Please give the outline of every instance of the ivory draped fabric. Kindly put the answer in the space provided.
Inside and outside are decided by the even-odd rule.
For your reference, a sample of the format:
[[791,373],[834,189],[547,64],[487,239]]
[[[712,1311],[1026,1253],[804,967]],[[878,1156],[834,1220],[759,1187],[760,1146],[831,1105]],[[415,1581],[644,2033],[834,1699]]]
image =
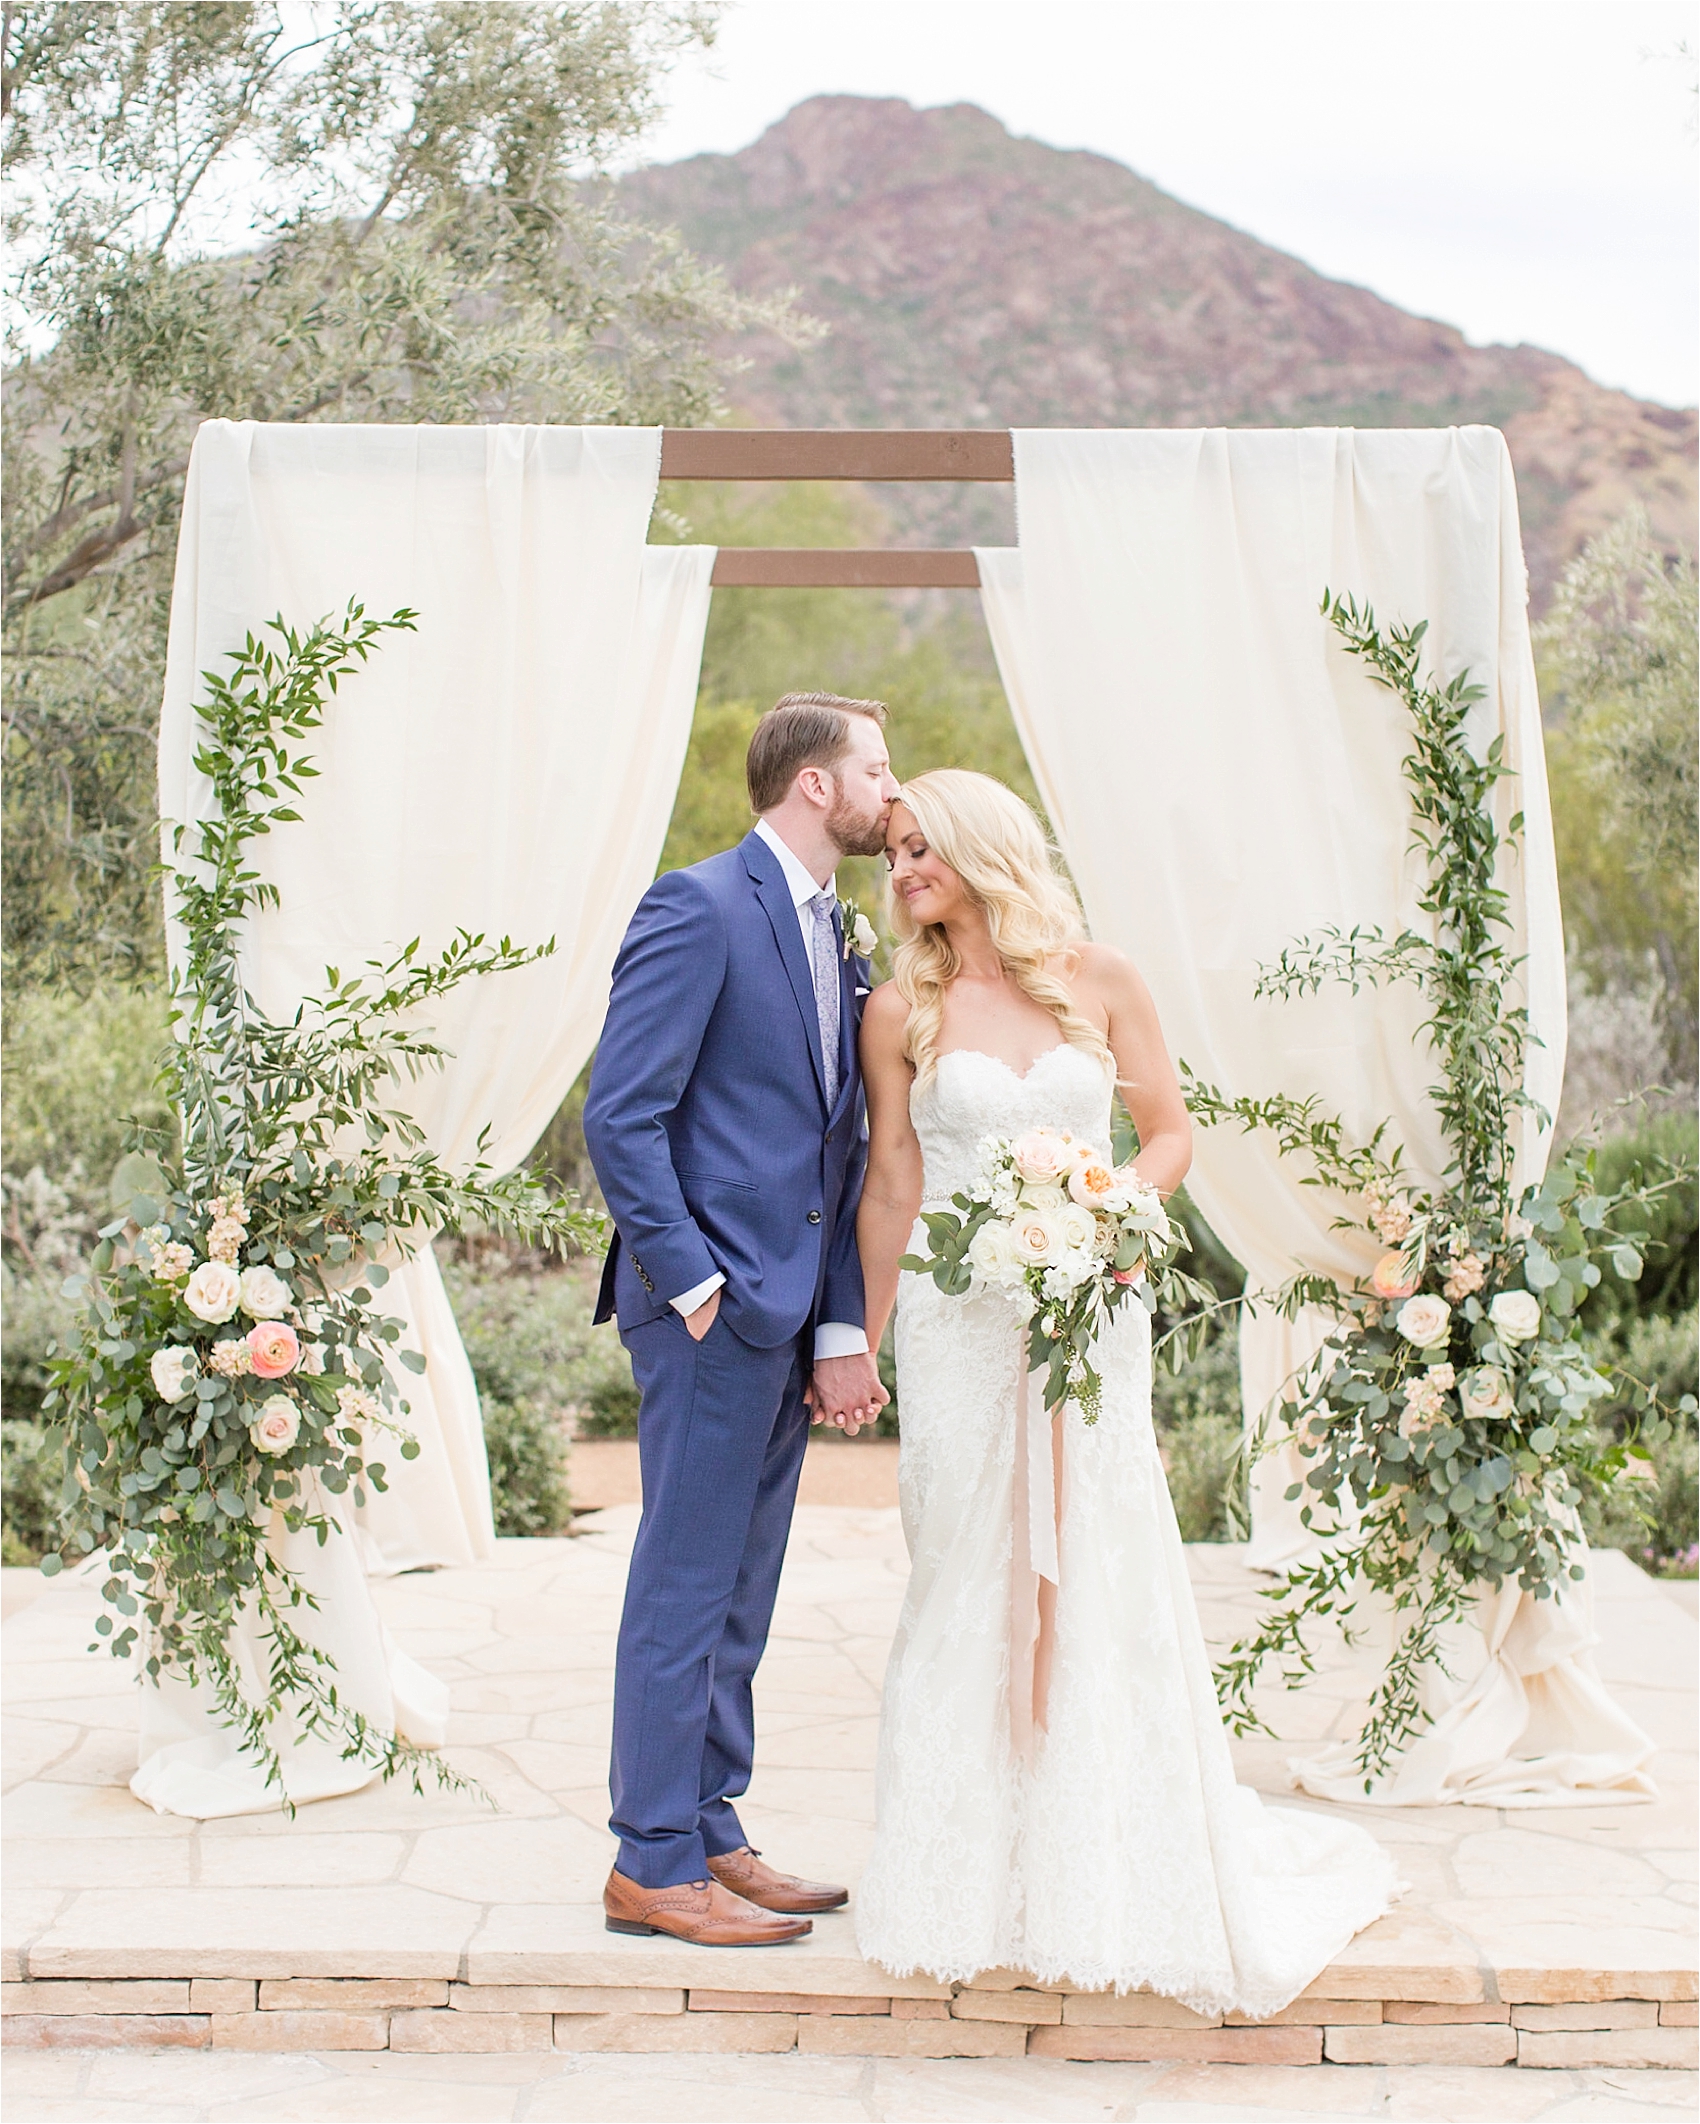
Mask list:
[[[451,1056],[443,1069],[395,1088],[446,1162],[463,1167],[480,1154],[500,1173],[524,1159],[589,1056],[601,1026],[612,962],[627,919],[655,870],[689,736],[714,549],[645,546],[659,471],[659,429],[274,425],[212,421],[199,429],[189,471],[176,574],[160,743],[161,813],[168,822],[204,816],[212,790],[193,766],[200,678],[275,614],[301,628],[358,600],[378,619],[405,605],[418,613],[417,632],[382,635],[368,663],[343,684],[309,748],[321,772],[297,804],[303,818],[256,843],[256,865],[281,902],[253,918],[242,952],[245,983],[268,1014],[287,1017],[335,965],[344,977],[418,939],[430,953],[461,929],[558,948],[535,967],[466,984],[423,1015]],[[368,1564],[386,1571],[482,1559],[494,1537],[477,1394],[434,1258],[426,1247],[394,1269],[381,1301],[428,1363],[406,1386],[420,1459],[384,1454],[391,1490],[372,1494],[355,1531]],[[339,1627],[375,1631],[371,1607],[342,1589]]]
[[[1438,1070],[1419,1028],[1423,1003],[1410,985],[1256,1002],[1255,976],[1292,938],[1327,927],[1429,928],[1400,762],[1410,748],[1409,715],[1343,648],[1318,610],[1324,587],[1371,603],[1381,624],[1426,620],[1425,669],[1447,681],[1465,666],[1486,691],[1468,726],[1479,751],[1499,735],[1513,771],[1494,791],[1497,825],[1525,813],[1521,856],[1501,866],[1532,1031],[1524,1083],[1549,1114],[1556,1111],[1566,1045],[1562,931],[1514,483],[1503,438],[1491,428],[1426,431],[1017,431],[1014,438],[1019,547],[978,552],[985,617],[1027,756],[1096,937],[1126,949],[1150,983],[1172,1051],[1229,1094],[1316,1094],[1359,1141],[1389,1116],[1419,1185],[1438,1183],[1444,1150],[1427,1090]],[[1279,1156],[1271,1137],[1224,1127],[1198,1131],[1188,1189],[1256,1287],[1280,1284],[1300,1266],[1344,1277],[1369,1270],[1378,1250],[1363,1236],[1329,1229],[1339,1203]],[[1241,1333],[1245,1414],[1253,1423],[1322,1338],[1321,1314],[1286,1323],[1264,1311]],[[1254,1498],[1253,1561],[1279,1568],[1314,1542],[1282,1495],[1292,1477],[1279,1450],[1261,1465]],[[1516,1150],[1520,1180],[1539,1180],[1551,1133],[1528,1118]]]

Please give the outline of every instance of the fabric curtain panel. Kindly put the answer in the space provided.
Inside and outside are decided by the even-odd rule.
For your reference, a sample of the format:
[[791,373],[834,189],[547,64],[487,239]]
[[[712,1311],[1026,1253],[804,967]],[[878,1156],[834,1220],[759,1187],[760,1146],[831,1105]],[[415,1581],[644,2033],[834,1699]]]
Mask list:
[[[488,1125],[484,1155],[498,1172],[523,1161],[587,1060],[599,1033],[618,940],[658,861],[690,732],[714,549],[645,546],[659,472],[660,430],[632,428],[297,426],[211,421],[198,431],[189,472],[175,583],[160,744],[160,810],[168,823],[205,816],[211,786],[193,767],[201,677],[276,614],[301,629],[359,599],[373,618],[411,607],[418,631],[382,635],[368,663],[343,683],[309,749],[321,771],[297,803],[303,819],[257,842],[256,866],[281,900],[253,920],[242,949],[245,981],[267,1014],[285,1017],[337,967],[344,978],[412,941],[436,952],[461,928],[530,945],[555,937],[555,955],[525,970],[466,984],[423,1015],[451,1056],[443,1070],[395,1087],[447,1163],[469,1164]],[[492,1551],[491,1505],[477,1394],[433,1254],[425,1247],[393,1271],[382,1302],[428,1361],[424,1377],[405,1381],[420,1458],[381,1450],[391,1489],[371,1494],[354,1530],[367,1566],[384,1571],[477,1561]]]
[[[1381,624],[1427,620],[1426,667],[1445,682],[1465,667],[1486,690],[1468,728],[1478,752],[1501,736],[1512,773],[1494,792],[1498,827],[1524,812],[1523,848],[1501,866],[1532,1032],[1524,1086],[1550,1115],[1561,1091],[1566,1031],[1562,927],[1515,493],[1503,437],[1487,427],[1438,431],[1017,432],[1014,451],[1020,548],[978,554],[988,625],[1026,752],[1096,937],[1126,949],[1149,979],[1172,1051],[1230,1094],[1316,1094],[1360,1141],[1389,1117],[1419,1185],[1437,1184],[1445,1151],[1426,1092],[1438,1073],[1409,987],[1256,1002],[1255,973],[1297,935],[1329,926],[1425,927],[1402,760],[1411,747],[1407,713],[1340,646],[1318,609],[1324,587],[1371,603]],[[1649,1741],[1603,1694],[1591,1660],[1587,1582],[1556,1600],[1486,1599],[1448,1679],[1431,1676],[1442,1721],[1366,1795],[1337,1748],[1292,1769],[1307,1790],[1386,1803],[1550,1806],[1644,1796]],[[1262,1134],[1200,1130],[1189,1190],[1257,1287],[1278,1284],[1299,1267],[1347,1277],[1368,1272],[1378,1250],[1366,1237],[1328,1228],[1338,1205]],[[1322,1339],[1324,1315],[1282,1322],[1264,1310],[1241,1331],[1245,1416],[1253,1423]],[[1276,1570],[1315,1545],[1282,1494],[1300,1465],[1289,1446],[1264,1462],[1254,1488],[1253,1561]],[[1515,1149],[1521,1183],[1542,1177],[1551,1128],[1526,1117]]]
[[[1027,755],[1096,937],[1125,948],[1150,982],[1172,1051],[1230,1094],[1318,1094],[1360,1140],[1389,1116],[1420,1182],[1437,1182],[1444,1149],[1426,1092],[1436,1075],[1414,989],[1325,990],[1303,1001],[1254,1001],[1255,972],[1296,935],[1331,925],[1427,926],[1400,760],[1411,747],[1408,715],[1339,644],[1318,610],[1324,587],[1370,602],[1383,625],[1427,619],[1427,666],[1447,680],[1465,666],[1487,690],[1470,727],[1478,748],[1502,734],[1515,775],[1497,785],[1498,824],[1525,812],[1523,857],[1503,867],[1533,1030],[1526,1086],[1549,1112],[1556,1110],[1566,1040],[1562,934],[1514,484],[1502,436],[1482,427],[1431,431],[1017,431],[1014,442],[1020,547],[979,553],[987,622]],[[1328,1229],[1337,1206],[1262,1134],[1200,1130],[1188,1186],[1201,1211],[1259,1286],[1279,1283],[1300,1266],[1348,1277],[1374,1265],[1368,1240]],[[1326,1320],[1314,1312],[1291,1324],[1263,1309],[1241,1330],[1245,1413],[1251,1423],[1319,1344]],[[1294,1558],[1310,1539],[1283,1500],[1291,1464],[1279,1453],[1261,1467],[1254,1492],[1254,1556],[1271,1567]],[[1519,1147],[1522,1178],[1541,1176],[1549,1133],[1529,1124]]]

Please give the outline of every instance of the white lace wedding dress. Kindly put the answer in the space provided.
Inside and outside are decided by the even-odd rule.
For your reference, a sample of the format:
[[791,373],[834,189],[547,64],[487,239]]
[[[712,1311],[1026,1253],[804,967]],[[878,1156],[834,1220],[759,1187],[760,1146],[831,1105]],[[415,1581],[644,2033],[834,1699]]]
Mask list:
[[[1362,1828],[1320,1813],[1268,1809],[1235,1779],[1151,1418],[1150,1323],[1141,1305],[1125,1304],[1096,1349],[1104,1405],[1094,1428],[1072,1406],[1048,1423],[1037,1381],[1024,1385],[1024,1338],[1008,1300],[995,1294],[953,1298],[906,1272],[896,1312],[903,1519],[913,1570],[887,1673],[878,1767],[876,1843],[857,1895],[857,1939],[864,1955],[891,1971],[959,1981],[996,1966],[1089,1988],[1152,1989],[1204,2012],[1272,2013],[1298,1994],[1397,1894],[1392,1860]],[[1064,1045],[1044,1054],[1024,1078],[986,1054],[953,1050],[912,1102],[930,1205],[972,1182],[983,1137],[1050,1125],[1108,1146],[1110,1092],[1102,1064]],[[1036,1574],[1054,1552],[1055,1589]]]

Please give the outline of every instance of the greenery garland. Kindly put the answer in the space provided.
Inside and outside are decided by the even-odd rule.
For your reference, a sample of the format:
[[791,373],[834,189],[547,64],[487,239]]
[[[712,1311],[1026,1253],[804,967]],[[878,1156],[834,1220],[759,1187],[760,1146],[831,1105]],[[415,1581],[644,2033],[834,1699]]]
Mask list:
[[[1511,1127],[1533,1104],[1522,1085],[1528,1014],[1513,998],[1507,898],[1494,879],[1502,843],[1490,810],[1494,787],[1509,771],[1498,736],[1479,760],[1465,741],[1467,715],[1484,693],[1463,671],[1443,687],[1423,682],[1419,662],[1426,623],[1380,631],[1370,608],[1325,593],[1321,609],[1345,645],[1410,711],[1416,746],[1402,764],[1428,880],[1418,902],[1435,932],[1331,929],[1291,946],[1258,978],[1258,997],[1312,994],[1325,983],[1415,982],[1429,1007],[1423,1026],[1440,1070],[1430,1092],[1449,1153],[1440,1188],[1410,1186],[1387,1123],[1361,1146],[1313,1099],[1229,1097],[1186,1073],[1189,1104],[1200,1121],[1270,1130],[1284,1154],[1308,1162],[1306,1182],[1356,1200],[1333,1227],[1366,1231],[1387,1249],[1366,1286],[1305,1272],[1269,1300],[1290,1317],[1306,1303],[1332,1309],[1338,1322],[1280,1410],[1309,1469],[1287,1493],[1324,1545],[1263,1595],[1270,1610],[1216,1670],[1228,1722],[1239,1734],[1269,1730],[1251,1705],[1257,1678],[1272,1661],[1292,1688],[1313,1673],[1312,1629],[1331,1619],[1353,1638],[1353,1611],[1366,1585],[1391,1603],[1396,1639],[1358,1737],[1355,1758],[1367,1791],[1424,1722],[1423,1675],[1439,1655],[1443,1631],[1482,1591],[1513,1582],[1540,1599],[1581,1578],[1579,1509],[1586,1486],[1651,1480],[1649,1445],[1670,1435],[1670,1416],[1649,1384],[1597,1366],[1581,1343],[1577,1311],[1606,1268],[1631,1281],[1641,1273],[1645,1205],[1688,1177],[1675,1167],[1599,1192],[1591,1148],[1576,1148],[1515,1200]],[[1591,1416],[1593,1402],[1626,1387],[1639,1415],[1627,1439],[1602,1444]],[[1509,820],[1503,842],[1517,843],[1522,813]]]
[[[386,1487],[369,1439],[387,1431],[404,1459],[417,1456],[394,1368],[425,1369],[374,1297],[389,1279],[382,1252],[408,1252],[434,1233],[490,1226],[561,1248],[599,1248],[604,1224],[529,1170],[496,1177],[481,1157],[463,1174],[447,1169],[408,1114],[388,1102],[399,1079],[441,1066],[445,1053],[417,1023],[420,1009],[470,978],[520,968],[554,951],[462,932],[437,957],[420,956],[418,942],[348,978],[327,968],[326,987],[283,1022],[263,1014],[243,984],[238,955],[242,924],[278,896],[251,867],[252,842],[300,816],[286,800],[317,772],[301,742],[322,723],[327,698],[387,631],[414,627],[407,609],[373,621],[357,602],[300,635],[275,619],[276,649],[250,635],[225,676],[207,671],[195,768],[212,784],[211,816],[171,836],[176,860],[161,865],[186,942],[171,994],[174,1037],[158,1068],[178,1125],[173,1135],[137,1130],[131,1143],[151,1154],[159,1183],[102,1233],[88,1273],[70,1286],[87,1309],[78,1345],[53,1357],[44,1414],[65,1429],[67,1457],[59,1549],[42,1561],[48,1574],[98,1553],[108,1561],[97,1633],[156,1678],[169,1671],[205,1684],[271,1782],[283,1786],[277,1732],[323,1738],[382,1772],[461,1783],[445,1764],[379,1729],[341,1698],[331,1657],[301,1634],[295,1617],[318,1604],[272,1550],[279,1530],[312,1532],[321,1544],[341,1528],[338,1500]],[[229,1637],[241,1616],[254,1618],[267,1651],[263,1694],[246,1689]]]

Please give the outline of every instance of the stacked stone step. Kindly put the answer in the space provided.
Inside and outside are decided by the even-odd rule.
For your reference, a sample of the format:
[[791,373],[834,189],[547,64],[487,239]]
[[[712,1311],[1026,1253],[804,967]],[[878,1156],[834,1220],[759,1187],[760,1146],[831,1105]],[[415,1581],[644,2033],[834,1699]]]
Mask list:
[[273,1977],[41,1978],[6,1983],[0,1993],[7,2045],[36,2048],[205,2048],[259,2051],[811,2053],[895,2057],[1021,2057],[1152,2062],[1693,2068],[1698,2037],[1692,1972],[1500,1972],[1497,1982],[1462,1964],[1397,1988],[1455,1993],[1450,1997],[1352,1996],[1370,1986],[1368,1971],[1331,1970],[1300,1999],[1261,2023],[1237,2015],[1203,2016],[1155,1995],[1084,1993],[997,1971],[963,1987],[884,1978],[882,1991],[792,1992],[676,1986],[461,1982],[451,1978]]

